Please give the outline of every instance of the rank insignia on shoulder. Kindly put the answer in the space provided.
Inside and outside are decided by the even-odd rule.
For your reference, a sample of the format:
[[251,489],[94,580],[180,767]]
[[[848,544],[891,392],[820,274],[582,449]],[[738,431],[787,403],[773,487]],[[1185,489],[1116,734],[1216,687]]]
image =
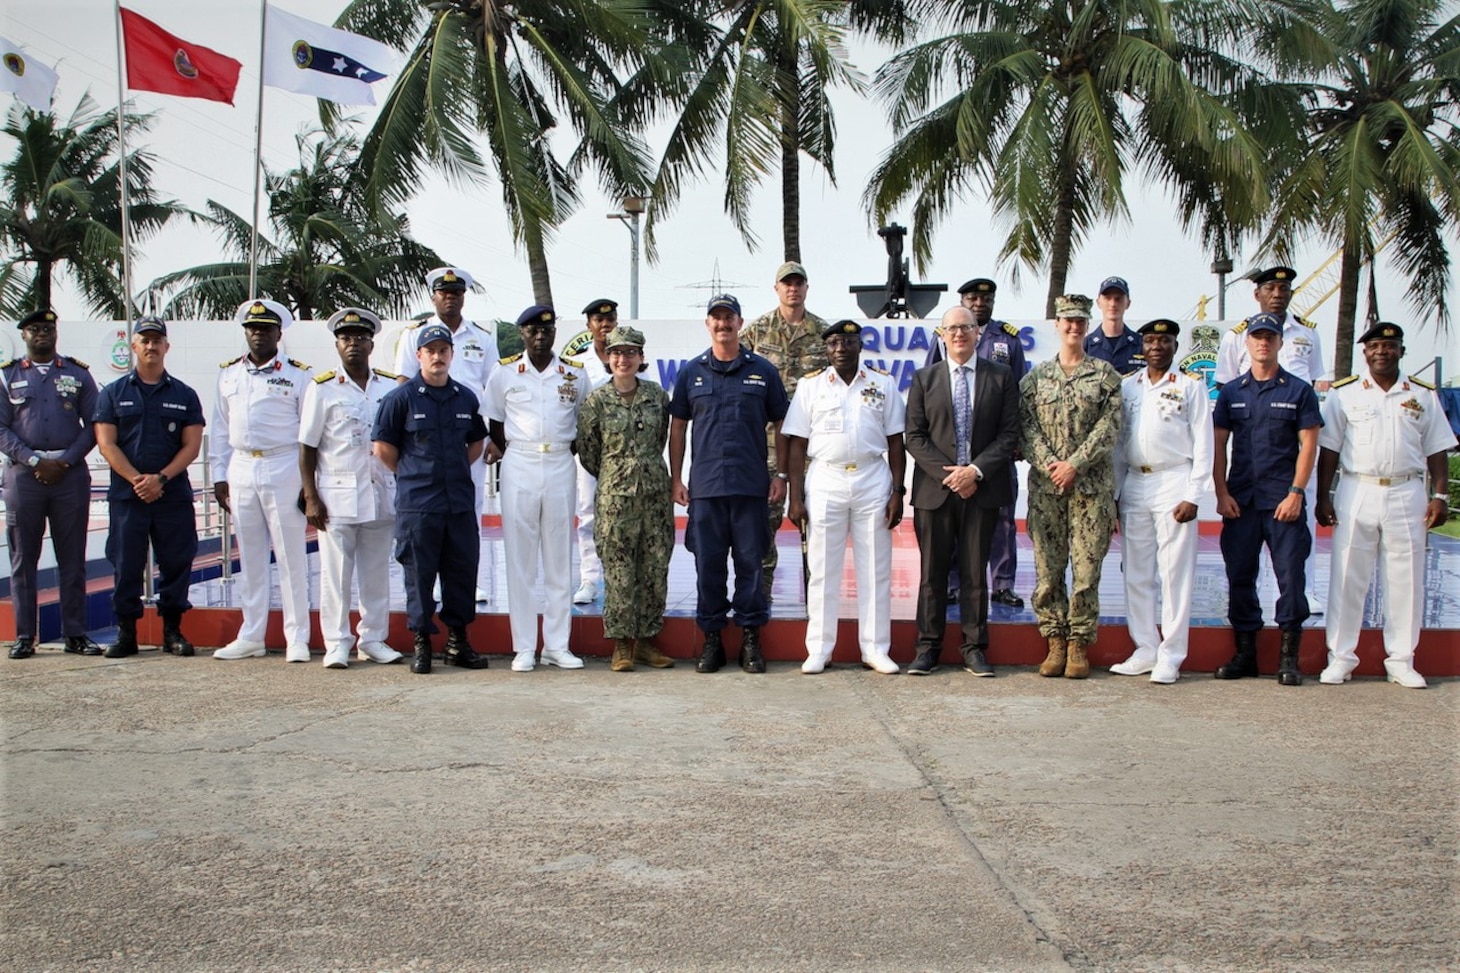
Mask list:
[[1337,389],[1343,387],[1356,381],[1359,379],[1359,375],[1355,374],[1333,382],[1331,388]]
[[1411,375],[1407,378],[1410,382],[1427,390],[1434,391],[1435,387],[1432,383],[1418,378],[1415,376]]
[[563,363],[572,367],[578,368],[582,368],[583,366],[581,361],[570,358],[565,355],[560,355],[559,360]]
[[290,358],[288,360],[290,364],[299,369],[307,371],[312,370],[312,366],[311,366],[296,359]]
[[876,366],[872,366],[866,366],[867,370],[877,374],[887,376],[891,374],[888,370]]
[[1005,322],[1001,324],[1001,330],[1006,334],[1015,338],[1022,338],[1019,329],[1010,323]]
[[238,357],[220,363],[219,368],[227,368],[239,362],[243,359],[244,355],[239,355]]
[[524,352],[519,352],[519,353],[499,359],[499,364],[504,365],[511,365],[517,363],[523,356]]
[[65,360],[84,370],[90,370],[89,364],[79,359],[72,357],[70,357]]
[[813,379],[828,370],[825,368],[820,368],[809,372],[804,375],[802,379]]
[[1311,329],[1316,329],[1317,326],[1315,322],[1310,321],[1304,318],[1294,315],[1295,319],[1302,325]]
[[0,362],[0,369],[8,368],[15,363],[17,359],[12,358]]
[[1236,334],[1241,334],[1245,332],[1248,326],[1248,321],[1245,319],[1231,329],[1231,333]]
[[376,375],[383,378],[391,380],[398,380],[402,377],[395,373],[379,368],[373,368],[372,372]]
[[336,373],[332,370],[316,375],[313,381],[317,384],[323,384],[328,382],[333,379]]

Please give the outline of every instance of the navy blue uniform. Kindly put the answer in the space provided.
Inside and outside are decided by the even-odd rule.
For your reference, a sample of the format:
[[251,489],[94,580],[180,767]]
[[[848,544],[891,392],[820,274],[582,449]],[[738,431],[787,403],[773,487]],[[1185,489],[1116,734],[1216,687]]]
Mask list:
[[405,570],[408,626],[412,632],[429,635],[437,631],[431,618],[435,604],[432,591],[439,573],[442,597],[440,619],[449,627],[466,627],[475,617],[474,591],[479,555],[480,530],[467,445],[484,440],[487,434],[476,394],[453,379],[440,388],[427,384],[418,372],[412,379],[387,393],[381,400],[372,431],[372,440],[388,443],[399,451],[396,475],[395,557]]
[[1295,479],[1300,446],[1299,431],[1323,426],[1316,394],[1310,385],[1280,368],[1272,379],[1257,382],[1250,370],[1221,388],[1212,414],[1215,427],[1230,430],[1231,458],[1227,474],[1227,490],[1240,507],[1240,517],[1224,520],[1220,542],[1229,584],[1229,621],[1236,632],[1261,630],[1263,622],[1256,586],[1261,546],[1267,544],[1279,586],[1275,620],[1280,630],[1297,631],[1310,614],[1305,592],[1305,563],[1313,543],[1305,513],[1290,523],[1274,520],[1274,511],[1288,496]]
[[[12,575],[11,589],[16,639],[39,637],[35,578],[44,535],[48,522],[57,564],[63,635],[68,638],[86,635],[85,586],[85,560],[91,478],[85,459],[96,443],[90,421],[97,401],[97,386],[84,363],[56,355],[51,362],[39,365],[24,357],[0,366],[0,450],[9,460],[3,479],[7,537]],[[37,479],[30,464],[32,456],[66,463],[68,468],[57,483],[48,486]]]
[[1145,366],[1141,336],[1127,326],[1123,326],[1123,333],[1113,339],[1105,335],[1097,322],[1095,329],[1085,337],[1083,344],[1086,355],[1106,362],[1116,369],[1121,375],[1127,375]]
[[708,633],[725,629],[732,602],[727,596],[727,556],[733,555],[736,581],[733,603],[736,623],[742,627],[760,627],[770,618],[762,582],[762,562],[772,540],[765,512],[770,483],[765,426],[784,419],[790,404],[777,369],[767,360],[742,347],[739,356],[730,362],[719,362],[709,350],[688,362],[678,371],[669,410],[672,417],[689,421],[692,451],[685,547],[695,556],[697,573],[697,625]]
[[[107,493],[111,524],[105,552],[114,569],[113,611],[118,619],[138,619],[142,614],[143,573],[150,541],[159,573],[158,610],[165,617],[179,616],[191,607],[187,597],[192,566],[198,545],[191,483],[186,471],[166,482],[159,500],[147,504],[136,497],[132,484],[112,470]],[[135,369],[104,388],[98,397],[94,421],[117,426],[117,445],[140,474],[159,473],[182,449],[183,430],[190,425],[206,425],[198,395],[192,388],[164,372],[160,382],[152,386],[140,380]]]

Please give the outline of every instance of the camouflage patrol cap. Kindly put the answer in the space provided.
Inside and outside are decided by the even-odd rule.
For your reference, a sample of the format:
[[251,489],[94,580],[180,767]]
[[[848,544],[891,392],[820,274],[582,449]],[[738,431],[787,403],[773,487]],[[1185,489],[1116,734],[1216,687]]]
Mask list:
[[1089,319],[1092,305],[1091,299],[1087,296],[1079,294],[1068,294],[1055,297],[1055,319]]
[[618,325],[610,332],[605,340],[605,348],[610,350],[616,347],[635,347],[641,349],[645,346],[645,337],[642,332],[635,328],[627,325]]
[[799,276],[809,281],[809,276],[806,271],[804,265],[797,261],[786,261],[777,268],[775,280],[778,284],[791,276]]

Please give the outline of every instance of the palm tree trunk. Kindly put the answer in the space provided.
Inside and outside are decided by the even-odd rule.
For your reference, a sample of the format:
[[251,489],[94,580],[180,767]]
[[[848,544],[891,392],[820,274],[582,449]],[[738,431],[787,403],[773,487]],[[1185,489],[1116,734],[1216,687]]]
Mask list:
[[523,234],[525,248],[527,252],[535,303],[553,307],[552,294],[549,269],[545,249],[545,241],[541,227],[526,219]]
[[1362,264],[1359,241],[1348,234],[1345,238],[1342,254],[1339,284],[1340,284],[1334,355],[1333,374],[1336,379],[1351,374],[1359,284]]
[[798,68],[794,48],[782,56],[786,63],[782,63],[783,97],[780,122],[783,220],[783,260],[801,262],[799,218],[799,143],[800,94]]
[[1055,298],[1064,294],[1073,250],[1072,232],[1075,203],[1075,182],[1074,171],[1070,163],[1061,165],[1052,238],[1049,257],[1049,282],[1046,301],[1046,318],[1054,319]]
[[51,261],[38,257],[36,261],[35,289],[37,304],[37,308],[52,308],[53,265]]

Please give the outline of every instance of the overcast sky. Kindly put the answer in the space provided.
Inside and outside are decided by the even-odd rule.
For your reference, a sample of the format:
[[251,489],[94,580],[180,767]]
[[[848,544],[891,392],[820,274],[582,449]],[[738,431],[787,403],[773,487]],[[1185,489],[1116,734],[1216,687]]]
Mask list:
[[[158,157],[154,183],[165,193],[198,210],[211,198],[245,215],[249,212],[258,78],[259,4],[242,0],[135,0],[127,5],[177,35],[232,56],[245,64],[233,106],[140,92],[131,94],[137,108],[159,113],[147,143]],[[640,311],[643,319],[699,319],[717,266],[725,288],[739,294],[748,317],[774,305],[771,279],[781,253],[778,183],[768,182],[754,200],[762,246],[750,253],[722,209],[723,185],[709,180],[688,192],[670,220],[659,225],[660,262],[641,264]],[[881,108],[844,91],[834,96],[838,121],[837,185],[819,168],[802,166],[802,247],[812,286],[807,306],[825,317],[860,316],[848,285],[883,283],[886,252],[859,206],[866,179],[892,138]],[[1210,255],[1182,233],[1160,188],[1142,188],[1137,174],[1128,184],[1132,220],[1102,228],[1079,250],[1071,270],[1069,290],[1093,294],[1101,278],[1115,273],[1129,278],[1133,301],[1128,321],[1193,316],[1200,296],[1216,293]],[[488,290],[468,303],[471,316],[513,318],[533,300],[526,260],[513,246],[495,183],[455,187],[434,176],[407,209],[416,238],[473,273]],[[116,43],[111,0],[7,0],[0,15],[0,32],[59,70],[58,115],[68,116],[84,90],[105,107],[116,104]],[[605,218],[619,206],[587,186],[584,206],[562,226],[548,254],[559,313],[571,318],[591,299],[607,296],[628,304],[630,234],[621,223]],[[1021,285],[1014,286],[1010,268],[995,265],[1003,233],[989,222],[986,201],[970,197],[937,234],[933,265],[912,280],[948,284],[947,306],[957,299],[951,289],[972,276],[991,276],[1000,282],[996,316],[1016,320],[1043,317],[1044,277],[1021,268]],[[294,135],[318,122],[314,100],[271,88],[264,91],[264,164],[279,171],[297,164]],[[179,223],[152,239],[132,273],[137,287],[161,273],[218,258],[217,241],[203,231]],[[1408,365],[1416,368],[1435,354],[1445,354],[1451,372],[1460,367],[1460,341],[1442,338],[1405,305],[1403,282],[1381,271],[1378,291],[1382,315],[1410,330]],[[278,0],[281,8],[327,24],[343,9],[344,0]],[[1253,310],[1251,284],[1239,282],[1228,290],[1228,318],[1238,319]],[[1331,255],[1332,247],[1309,241],[1296,264],[1302,277]],[[1332,349],[1336,297],[1314,315]],[[853,56],[869,80],[882,54],[859,46]],[[1239,274],[1260,262],[1250,253],[1235,256]],[[63,294],[58,310],[74,316],[80,303]],[[14,143],[0,136],[0,155],[13,155]],[[361,109],[362,130],[374,109]]]

